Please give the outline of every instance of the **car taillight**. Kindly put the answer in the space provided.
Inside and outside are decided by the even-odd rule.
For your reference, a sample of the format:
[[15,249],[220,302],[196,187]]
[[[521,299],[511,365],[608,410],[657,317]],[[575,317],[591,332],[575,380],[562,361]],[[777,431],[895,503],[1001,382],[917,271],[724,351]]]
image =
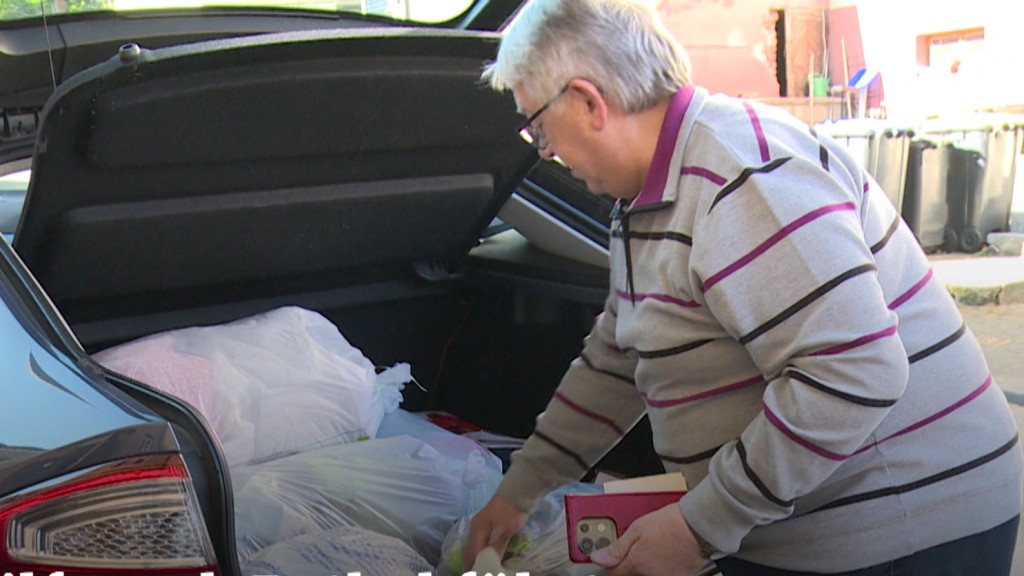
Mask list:
[[105,465],[67,481],[17,495],[0,502],[0,566],[3,572],[31,572],[36,576],[60,572],[67,576],[140,574],[167,576],[211,576],[217,574],[216,560],[187,470],[178,454],[136,458]]

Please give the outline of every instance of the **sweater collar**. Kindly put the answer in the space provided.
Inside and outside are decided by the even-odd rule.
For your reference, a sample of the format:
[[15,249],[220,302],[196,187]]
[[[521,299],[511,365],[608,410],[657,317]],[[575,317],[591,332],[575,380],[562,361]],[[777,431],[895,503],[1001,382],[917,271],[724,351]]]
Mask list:
[[670,165],[673,157],[682,123],[693,97],[695,90],[692,85],[684,85],[672,96],[661,127],[652,161],[640,193],[630,205],[631,209],[674,200],[674,186],[670,193],[666,194],[666,185],[668,181],[670,170]]

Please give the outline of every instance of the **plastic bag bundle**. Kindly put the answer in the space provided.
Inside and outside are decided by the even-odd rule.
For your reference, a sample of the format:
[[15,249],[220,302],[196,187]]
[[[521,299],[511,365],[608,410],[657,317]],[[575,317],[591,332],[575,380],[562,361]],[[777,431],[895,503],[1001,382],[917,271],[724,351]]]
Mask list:
[[[251,466],[242,466],[232,471],[235,494],[236,541],[240,559],[246,560],[267,546],[303,535],[346,526],[356,526],[400,539],[433,565],[439,560],[442,541],[456,520],[472,512],[470,488],[464,481],[464,471],[426,442],[406,435],[322,448]],[[497,475],[487,481],[497,483]]]
[[378,430],[378,438],[401,436],[409,436],[423,441],[438,451],[441,457],[439,463],[450,476],[460,478],[469,491],[469,514],[474,513],[485,505],[493,495],[502,478],[502,462],[498,457],[469,438],[450,432],[428,421],[420,416],[398,408],[385,416]]
[[229,464],[258,462],[314,448],[373,437],[387,410],[397,408],[404,383],[410,378],[406,364],[377,376],[372,362],[346,340],[332,323],[318,313],[296,307],[285,307],[223,325],[174,330],[133,341],[95,354],[98,362],[112,369],[188,401],[208,420],[221,443]]
[[[512,572],[526,572],[548,576],[594,576],[603,574],[603,568],[595,564],[576,564],[569,560],[564,505],[564,495],[568,493],[602,493],[602,487],[593,484],[577,483],[562,487],[552,492],[539,502],[530,515],[522,530],[513,537],[501,562],[503,567]],[[445,537],[441,550],[441,561],[438,567],[438,576],[461,576],[467,568],[463,566],[462,551],[469,533],[471,515],[459,519]]]
[[410,576],[424,572],[432,572],[432,567],[404,543],[394,538],[357,528],[345,527],[301,536],[270,546],[242,564],[242,574],[272,574],[278,576],[304,576],[353,573],[357,572],[365,576]]

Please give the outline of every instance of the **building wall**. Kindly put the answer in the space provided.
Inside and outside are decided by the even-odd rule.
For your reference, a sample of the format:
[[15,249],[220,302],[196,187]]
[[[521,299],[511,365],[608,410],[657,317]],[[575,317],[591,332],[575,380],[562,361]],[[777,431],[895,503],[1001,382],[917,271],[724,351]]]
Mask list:
[[775,66],[775,9],[827,9],[829,0],[660,0],[658,10],[666,26],[687,49],[692,60],[694,81],[714,92],[755,97],[777,97],[780,93]]
[[[867,65],[878,69],[885,83],[885,107],[889,116],[904,117],[954,113],[977,108],[1013,106],[1024,103],[1024,82],[1013,73],[1024,50],[1024,5],[1017,1],[997,0],[929,0],[926,10],[917,2],[905,0],[861,0],[855,3],[860,16]],[[984,53],[972,55],[954,74],[947,68],[918,65],[918,39],[926,35],[984,27]]]
[[[1016,72],[1024,47],[1024,2],[1017,0],[793,0],[660,0],[657,7],[668,29],[686,46],[692,60],[694,81],[716,92],[763,98],[780,96],[775,59],[775,10],[830,10],[833,16],[840,16],[830,37],[827,54],[830,86],[843,85],[861,68],[879,74],[868,91],[867,105],[893,117],[933,115],[978,108],[1012,108],[1024,110],[1024,76]],[[985,28],[984,53],[971,55],[953,75],[948,68],[919,66],[920,37],[970,28]],[[846,36],[847,59],[845,76],[840,38]]]

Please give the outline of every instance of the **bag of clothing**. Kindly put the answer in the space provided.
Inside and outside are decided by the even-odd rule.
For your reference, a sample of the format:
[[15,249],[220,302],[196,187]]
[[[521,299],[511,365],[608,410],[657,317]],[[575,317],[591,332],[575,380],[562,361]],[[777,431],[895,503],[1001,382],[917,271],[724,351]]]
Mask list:
[[266,548],[241,565],[243,574],[260,574],[280,576],[304,576],[359,573],[365,576],[412,576],[424,572],[433,573],[432,567],[404,543],[392,537],[353,527],[342,527],[331,530],[299,536]]
[[135,340],[97,353],[94,359],[109,368],[187,401],[207,419],[221,444],[229,464],[260,462],[305,450],[374,437],[385,414],[399,405],[403,384],[411,378],[405,364],[378,375],[372,362],[346,340],[332,323],[318,313],[296,307],[285,307],[222,325],[174,330]]
[[[500,481],[499,462],[467,465],[468,461],[483,457],[477,452],[444,454],[425,441],[408,436],[396,436],[323,448],[232,470],[235,498],[236,542],[240,558],[245,561],[268,546],[306,534],[311,534],[346,526],[355,526],[400,539],[433,565],[439,560],[442,542],[453,524],[460,518],[474,512],[472,490],[483,482],[492,489]],[[465,473],[472,466],[473,474]]]

